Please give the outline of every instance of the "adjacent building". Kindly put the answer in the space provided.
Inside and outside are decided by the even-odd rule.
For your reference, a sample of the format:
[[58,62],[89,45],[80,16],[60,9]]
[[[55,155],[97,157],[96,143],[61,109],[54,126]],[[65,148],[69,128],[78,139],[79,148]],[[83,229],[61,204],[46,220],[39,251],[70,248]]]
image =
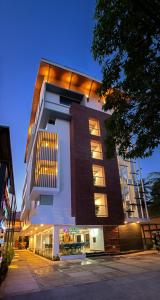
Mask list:
[[9,127],[4,126],[0,126],[0,262],[4,256],[6,250],[13,244],[13,240],[14,228],[16,209],[16,199],[15,192],[14,179],[12,159],[11,145],[10,138],[10,132]]
[[76,71],[45,60],[41,60],[35,85],[25,156],[26,170],[26,175],[23,192],[22,212],[21,217],[24,225],[22,234],[29,237],[29,248],[35,252],[51,258],[57,254],[61,256],[70,254],[100,252],[117,252],[143,248],[140,222],[147,221],[148,215],[142,186],[138,178],[138,171],[134,161],[125,161],[115,155],[113,159],[107,160],[105,154],[105,145],[104,141],[106,133],[105,126],[105,121],[109,116],[111,112],[106,113],[102,110],[103,100],[99,98],[97,91],[101,83],[95,79]]

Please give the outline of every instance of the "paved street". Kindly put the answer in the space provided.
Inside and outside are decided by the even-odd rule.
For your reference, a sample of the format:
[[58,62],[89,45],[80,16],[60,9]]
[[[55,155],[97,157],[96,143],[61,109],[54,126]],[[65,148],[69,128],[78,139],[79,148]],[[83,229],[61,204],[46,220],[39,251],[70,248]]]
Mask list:
[[85,299],[95,299],[130,300],[134,299],[139,300],[144,299],[152,300],[159,299],[160,291],[160,256],[154,251],[150,251],[136,254],[114,257],[104,257],[93,259],[88,259],[81,261],[53,262],[40,257],[26,250],[21,251],[17,251],[6,279],[2,285],[0,290],[1,294],[1,299],[28,299],[33,300],[40,299],[72,299],[76,300]]

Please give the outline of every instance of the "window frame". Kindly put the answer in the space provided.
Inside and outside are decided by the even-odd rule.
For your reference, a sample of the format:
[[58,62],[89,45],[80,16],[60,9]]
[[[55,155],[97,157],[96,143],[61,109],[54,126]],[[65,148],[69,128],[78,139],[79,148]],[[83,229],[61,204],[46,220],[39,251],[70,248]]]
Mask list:
[[[101,217],[99,218],[105,217],[105,218],[109,216],[108,207],[108,203],[107,194],[103,193],[94,193],[94,200],[95,212],[95,216],[97,217]],[[96,205],[96,199],[97,201],[96,196],[96,195],[100,195],[104,197],[103,198],[104,204]],[[96,211],[97,208],[95,207],[101,207],[99,208],[103,207],[104,210],[105,208],[105,214],[101,215],[98,215],[98,213]]]
[[[93,185],[96,187],[105,187],[106,186],[106,182],[105,173],[104,166],[99,165],[95,164],[92,164],[92,169],[93,181]],[[94,173],[94,167],[96,167],[102,170],[102,174],[103,176],[102,177],[98,176],[95,176]],[[100,178],[103,182],[103,184],[96,184],[96,178]]]
[[[95,136],[101,137],[99,136],[101,136],[100,123],[98,119],[93,118],[89,118],[89,131],[90,135]],[[93,128],[91,129],[90,121],[91,123],[91,121],[95,121],[97,125],[96,128]],[[91,130],[95,130],[99,133],[97,134],[95,134],[91,133]]]
[[[92,139],[91,139],[90,143],[91,151],[91,155],[92,159],[101,160],[103,160],[103,156],[102,143],[99,141]],[[92,144],[95,143],[96,144],[97,142],[97,144],[100,148],[101,151],[96,151],[92,150]],[[93,156],[93,153],[95,152],[99,153],[98,156],[100,153],[100,157],[98,157],[98,158]]]

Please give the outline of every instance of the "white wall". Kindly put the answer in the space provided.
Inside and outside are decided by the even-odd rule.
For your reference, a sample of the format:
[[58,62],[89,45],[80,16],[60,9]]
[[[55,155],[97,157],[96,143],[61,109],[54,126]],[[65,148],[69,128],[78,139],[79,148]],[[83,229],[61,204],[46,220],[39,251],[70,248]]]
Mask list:
[[[104,241],[103,232],[103,228],[91,228],[89,229],[90,233],[90,249],[93,250],[99,250],[104,251]],[[96,242],[94,244],[93,240],[94,236],[96,238]]]
[[53,93],[46,91],[45,92],[45,101],[47,101],[58,104],[60,103],[60,96],[54,93]]
[[67,105],[61,104],[60,101],[60,96],[56,94],[49,92],[45,92],[45,100],[44,104],[46,109],[52,110],[56,112],[60,112],[65,114],[69,114],[69,106]]
[[[86,107],[91,108],[98,111],[104,112],[104,110],[102,108],[103,104],[102,102],[98,102],[98,101],[97,99],[89,98],[89,100],[88,102],[86,97],[84,97],[84,99],[82,103],[82,105],[84,105]],[[111,111],[107,111],[107,114],[111,114]]]

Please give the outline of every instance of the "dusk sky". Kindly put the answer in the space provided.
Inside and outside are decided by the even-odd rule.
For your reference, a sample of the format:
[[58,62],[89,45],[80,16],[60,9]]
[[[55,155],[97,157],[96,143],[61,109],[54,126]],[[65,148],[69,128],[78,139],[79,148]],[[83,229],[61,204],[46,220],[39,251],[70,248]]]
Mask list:
[[[101,80],[101,73],[100,68],[93,58],[91,52],[92,33],[94,24],[93,19],[95,4],[95,0],[48,0],[44,1],[40,0],[0,0],[0,35],[1,39],[0,48],[0,124],[10,126],[12,150],[18,209],[21,207],[23,183],[24,182],[25,170],[24,158],[27,134],[31,109],[33,91],[37,72],[40,60],[42,57],[54,62],[73,68]],[[143,176],[146,177],[149,172],[156,171],[160,171],[160,159],[159,152],[157,149],[152,157],[141,161],[142,171]]]

